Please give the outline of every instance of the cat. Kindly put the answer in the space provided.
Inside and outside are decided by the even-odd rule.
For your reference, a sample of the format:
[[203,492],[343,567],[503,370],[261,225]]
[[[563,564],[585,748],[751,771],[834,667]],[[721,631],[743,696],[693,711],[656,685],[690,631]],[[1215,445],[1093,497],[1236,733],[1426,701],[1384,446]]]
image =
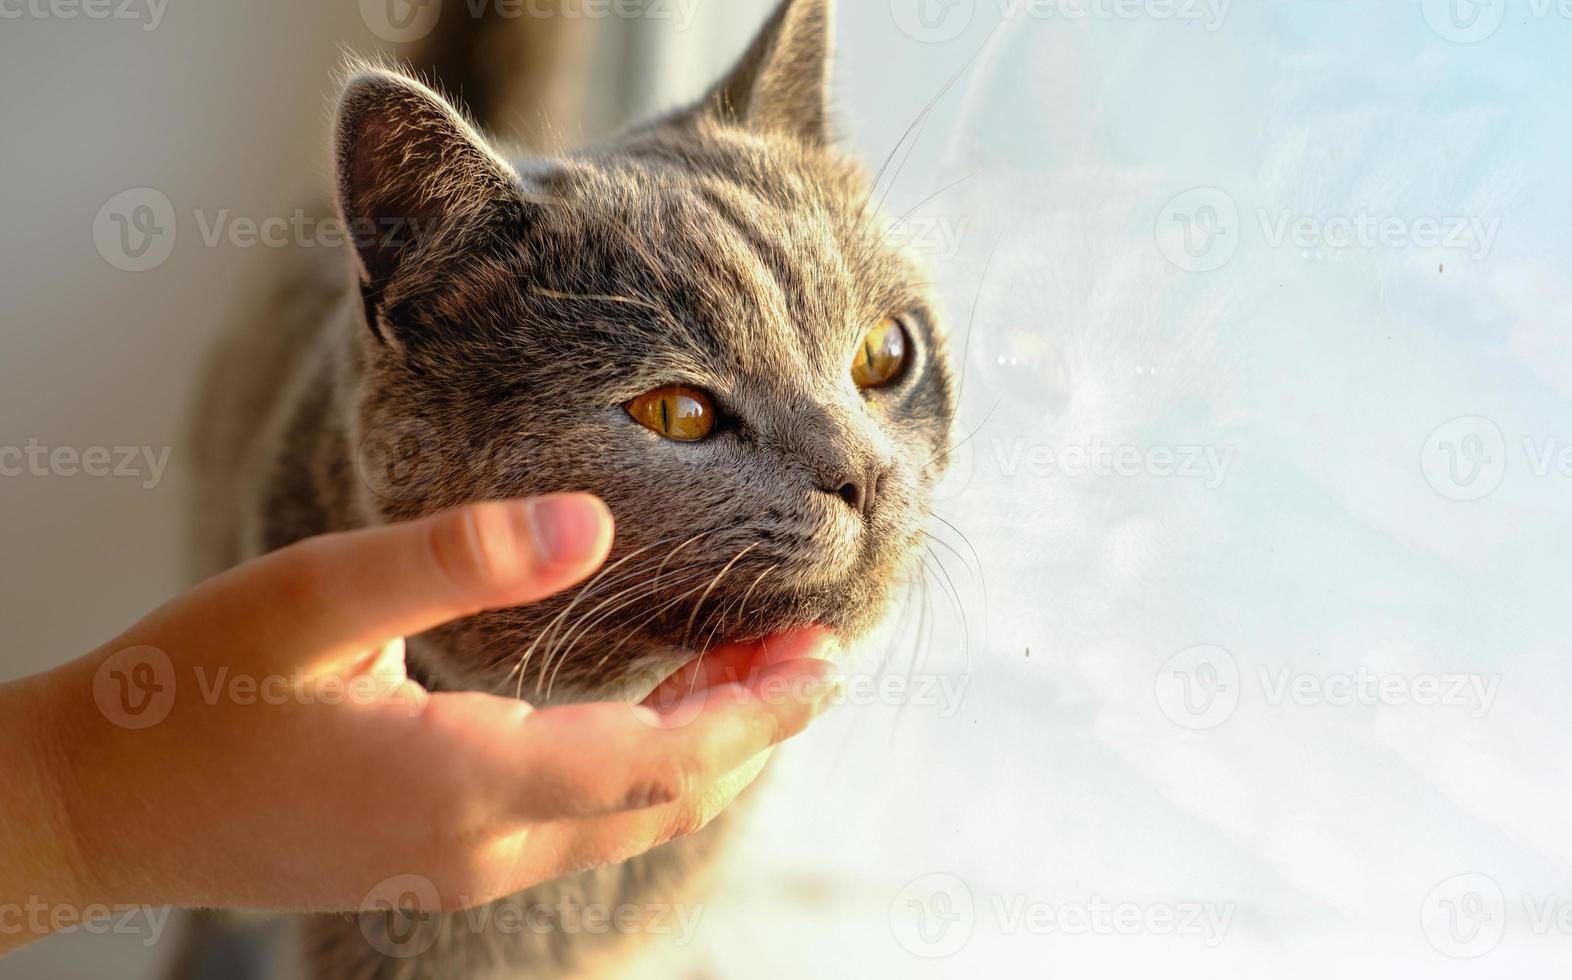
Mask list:
[[[251,308],[219,357],[202,409],[197,441],[204,482],[198,534],[209,571],[317,534],[409,519],[471,501],[572,490],[600,495],[618,521],[608,566],[579,589],[535,606],[480,615],[409,640],[410,675],[433,689],[485,690],[542,703],[640,698],[662,677],[711,646],[816,623],[849,644],[878,624],[916,559],[931,498],[950,448],[956,388],[936,305],[921,266],[891,243],[863,171],[833,145],[829,100],[832,0],[784,0],[732,71],[698,102],[574,152],[509,161],[439,92],[396,69],[357,61],[343,79],[334,143],[337,211],[353,246],[288,274]],[[374,912],[297,920],[289,927],[298,969],[309,979],[624,975],[628,942],[564,927],[499,931],[474,914],[421,918]],[[565,899],[609,906],[671,902],[693,885],[724,831],[724,820],[635,860],[540,885],[510,903],[556,911]],[[182,969],[191,978],[213,968],[223,925],[211,920],[196,933]],[[417,948],[395,935],[401,925],[428,939]]]

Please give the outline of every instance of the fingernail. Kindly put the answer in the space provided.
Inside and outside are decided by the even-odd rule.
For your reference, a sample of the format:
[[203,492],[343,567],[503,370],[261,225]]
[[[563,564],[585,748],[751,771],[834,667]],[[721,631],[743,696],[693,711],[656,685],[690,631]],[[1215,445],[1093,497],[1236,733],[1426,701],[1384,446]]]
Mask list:
[[537,498],[527,502],[529,529],[535,549],[541,560],[549,564],[576,565],[593,556],[599,548],[609,516],[604,504],[591,496],[572,494]]

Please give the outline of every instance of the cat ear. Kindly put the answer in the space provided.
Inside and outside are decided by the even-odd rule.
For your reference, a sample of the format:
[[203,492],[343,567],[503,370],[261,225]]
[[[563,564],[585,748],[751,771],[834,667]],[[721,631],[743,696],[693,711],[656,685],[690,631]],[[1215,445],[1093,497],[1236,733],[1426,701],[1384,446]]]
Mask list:
[[341,219],[355,246],[368,312],[376,310],[381,294],[412,254],[444,231],[476,219],[498,201],[519,197],[519,181],[511,167],[491,150],[482,136],[436,92],[411,78],[377,68],[357,68],[348,77],[339,103],[335,136],[337,199]]
[[784,0],[743,57],[727,77],[712,90],[705,103],[710,113],[724,121],[758,130],[784,133],[817,146],[829,142],[829,84],[834,0]]

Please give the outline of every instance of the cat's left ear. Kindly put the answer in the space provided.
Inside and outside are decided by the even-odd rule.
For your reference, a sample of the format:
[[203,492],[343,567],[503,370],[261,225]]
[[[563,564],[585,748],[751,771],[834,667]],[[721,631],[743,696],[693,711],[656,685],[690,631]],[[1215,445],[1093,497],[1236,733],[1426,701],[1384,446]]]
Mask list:
[[484,216],[500,202],[520,197],[518,176],[473,127],[437,93],[412,78],[374,67],[357,67],[348,75],[339,104],[335,141],[337,196],[340,215],[355,244],[371,329],[380,332],[374,319],[384,291],[413,256],[438,239]]
[[833,41],[834,0],[784,0],[734,69],[708,95],[702,108],[723,122],[763,131],[785,134],[814,145],[826,144],[830,138],[830,70]]

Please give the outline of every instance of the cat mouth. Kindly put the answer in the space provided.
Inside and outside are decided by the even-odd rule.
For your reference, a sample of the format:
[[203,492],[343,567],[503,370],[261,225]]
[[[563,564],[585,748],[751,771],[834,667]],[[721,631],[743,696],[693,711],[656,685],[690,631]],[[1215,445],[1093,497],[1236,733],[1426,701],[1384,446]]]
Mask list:
[[660,706],[670,708],[694,691],[730,684],[746,685],[757,679],[761,671],[778,664],[804,659],[833,660],[844,648],[839,634],[817,623],[774,630],[760,637],[718,643],[700,650],[669,646],[664,653],[653,651],[642,667],[616,672],[591,683],[596,700],[611,698],[649,704],[652,696],[660,701]]

